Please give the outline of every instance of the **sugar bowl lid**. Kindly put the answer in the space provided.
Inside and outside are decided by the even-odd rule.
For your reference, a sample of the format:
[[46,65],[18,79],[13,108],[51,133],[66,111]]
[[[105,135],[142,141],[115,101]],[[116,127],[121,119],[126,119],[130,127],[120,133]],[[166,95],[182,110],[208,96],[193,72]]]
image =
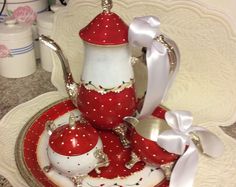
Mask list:
[[6,19],[4,23],[0,23],[0,41],[18,40],[23,39],[26,37],[32,37],[32,33],[31,26],[23,23],[18,23],[16,19],[11,17]]
[[79,32],[80,37],[85,41],[92,44],[103,45],[117,45],[124,44],[128,43],[128,25],[116,14],[110,11],[112,7],[112,2],[108,0],[103,0],[102,2],[103,12],[98,15],[85,27]]
[[69,120],[69,124],[56,128],[52,133],[49,139],[49,145],[53,151],[54,151],[59,154],[66,156],[78,156],[86,153],[90,151],[96,146],[99,139],[99,136],[96,130],[86,121],[82,119],[78,121],[76,121],[75,116],[71,115]]

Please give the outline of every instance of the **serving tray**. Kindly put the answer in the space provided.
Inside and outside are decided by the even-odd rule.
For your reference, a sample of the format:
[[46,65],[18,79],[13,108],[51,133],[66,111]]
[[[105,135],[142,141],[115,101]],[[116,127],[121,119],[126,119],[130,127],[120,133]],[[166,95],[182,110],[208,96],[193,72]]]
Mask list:
[[[49,187],[62,186],[73,187],[73,183],[67,178],[63,176],[54,170],[48,173],[44,173],[42,168],[48,165],[49,161],[47,157],[48,134],[45,130],[45,123],[49,120],[54,120],[55,124],[59,126],[66,124],[69,118],[69,115],[72,111],[79,119],[80,112],[75,107],[70,100],[66,99],[52,104],[40,111],[25,124],[19,135],[15,149],[15,157],[18,168],[22,176],[30,186],[45,186]],[[84,180],[83,185],[85,187],[117,187],[139,186],[146,187],[167,187],[168,183],[164,178],[162,171],[158,168],[147,166],[143,163],[139,163],[131,170],[126,169],[124,165],[130,158],[131,149],[124,149],[120,143],[119,139],[116,135],[109,131],[99,131],[104,147],[104,152],[108,154],[109,159],[111,163],[109,167],[101,169],[102,173],[98,176],[95,172],[91,172],[88,177]]]

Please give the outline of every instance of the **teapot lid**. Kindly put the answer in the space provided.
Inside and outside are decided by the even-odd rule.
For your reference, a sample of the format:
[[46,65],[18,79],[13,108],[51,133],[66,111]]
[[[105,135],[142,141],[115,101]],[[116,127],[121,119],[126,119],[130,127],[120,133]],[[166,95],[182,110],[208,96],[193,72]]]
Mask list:
[[128,25],[116,14],[110,11],[110,10],[112,6],[112,2],[108,0],[109,1],[106,0],[102,1],[103,11],[103,12],[98,15],[85,27],[79,32],[80,37],[85,41],[89,43],[100,45],[118,45],[128,43]]
[[[99,139],[99,136],[96,130],[88,122],[83,120],[81,121],[75,121],[75,120],[69,124],[59,127],[53,131],[49,139],[49,145],[52,149],[54,151],[59,154],[67,156],[78,156],[86,153],[90,151],[96,146]],[[70,121],[71,121],[71,117],[70,116]]]

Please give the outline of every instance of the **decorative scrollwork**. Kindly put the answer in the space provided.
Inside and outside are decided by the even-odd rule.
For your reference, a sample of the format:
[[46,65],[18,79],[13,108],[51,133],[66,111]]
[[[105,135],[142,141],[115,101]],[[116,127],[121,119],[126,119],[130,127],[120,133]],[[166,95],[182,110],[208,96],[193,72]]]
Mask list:
[[130,79],[130,81],[128,82],[123,81],[121,84],[121,85],[111,88],[104,88],[103,86],[99,85],[98,87],[91,82],[93,81],[86,82],[83,80],[82,79],[80,84],[83,84],[84,87],[89,90],[93,90],[99,92],[97,93],[105,94],[111,92],[119,93],[120,92],[127,88],[129,88],[133,86],[135,81],[133,80],[135,79]]

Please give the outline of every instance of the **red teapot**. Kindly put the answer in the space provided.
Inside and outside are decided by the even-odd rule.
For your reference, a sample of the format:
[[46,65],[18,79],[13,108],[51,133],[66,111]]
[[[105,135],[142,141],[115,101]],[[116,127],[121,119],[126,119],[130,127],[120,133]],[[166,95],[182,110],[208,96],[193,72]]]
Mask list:
[[[130,30],[126,23],[115,13],[111,12],[112,4],[112,0],[102,0],[102,4],[103,12],[99,14],[86,26],[79,32],[79,35],[84,42],[85,50],[85,57],[80,84],[75,83],[72,77],[71,70],[67,71],[68,62],[59,46],[52,40],[45,36],[40,36],[41,41],[56,52],[61,61],[64,74],[66,89],[75,106],[80,110],[85,119],[89,121],[94,126],[99,129],[113,130],[117,134],[119,135],[122,142],[125,147],[129,147],[129,141],[124,137],[127,129],[123,122],[123,118],[127,116],[134,116],[137,110],[138,103],[135,92],[134,83],[135,83],[133,69],[132,65],[136,57],[132,57],[130,53],[130,46],[128,42]],[[164,36],[162,35],[155,37],[163,47],[164,51],[167,51],[168,55],[165,57],[170,59],[167,66],[168,73],[176,69],[176,64],[172,64],[171,57],[175,58],[175,54],[172,49],[164,40]],[[144,52],[141,57],[145,56]]]

